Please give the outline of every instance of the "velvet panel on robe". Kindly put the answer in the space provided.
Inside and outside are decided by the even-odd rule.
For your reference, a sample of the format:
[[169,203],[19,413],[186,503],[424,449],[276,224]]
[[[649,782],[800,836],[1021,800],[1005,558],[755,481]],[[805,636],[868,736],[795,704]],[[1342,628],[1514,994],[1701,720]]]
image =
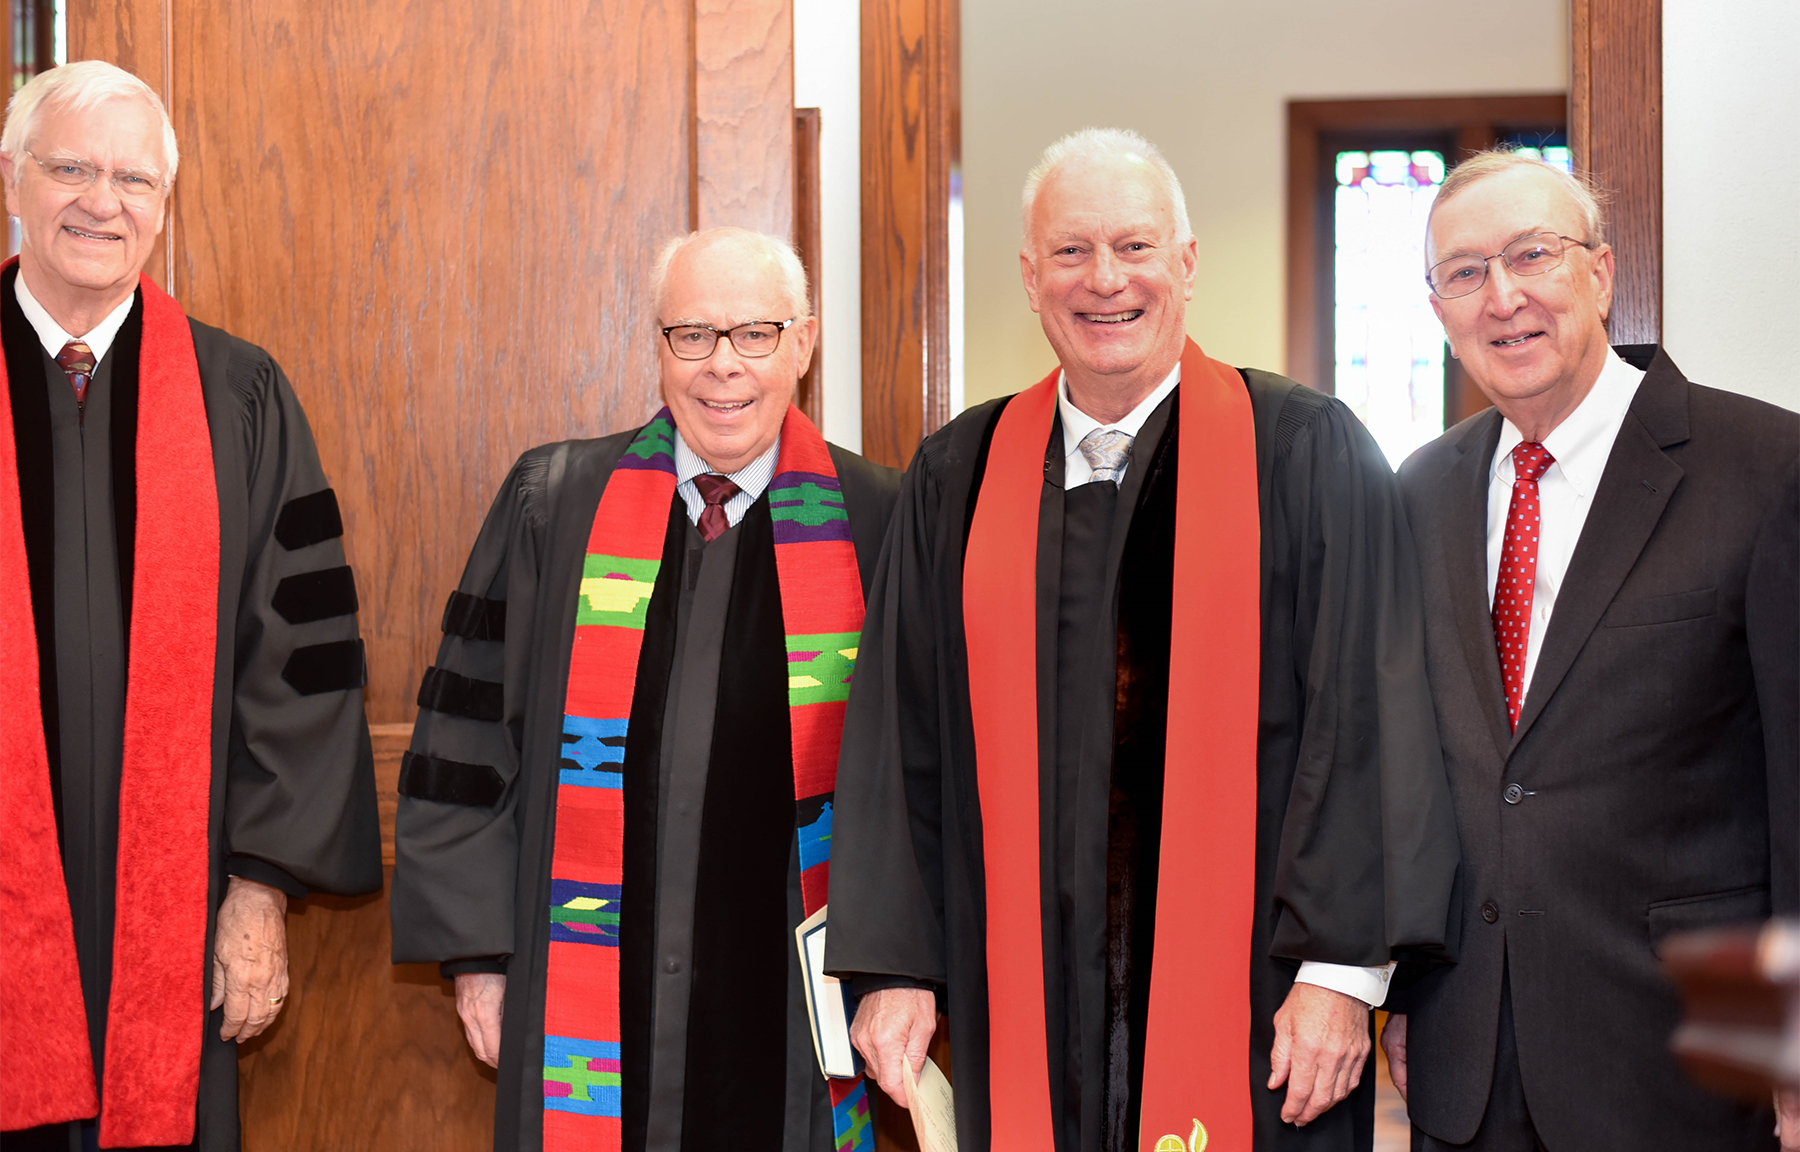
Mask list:
[[[500,1151],[541,1149],[543,1036],[550,867],[576,589],[594,513],[607,480],[635,431],[599,439],[548,445],[525,454],[504,483],[478,537],[449,612],[436,668],[494,688],[497,707],[482,717],[429,706],[418,716],[413,753],[468,767],[493,789],[462,804],[402,794],[393,907],[395,962],[440,961],[448,974],[483,969],[508,974],[494,1145]],[[650,947],[668,910],[655,874],[663,838],[657,791],[641,782],[664,780],[665,745],[697,734],[665,732],[676,686],[716,678],[719,716],[701,745],[710,748],[697,854],[701,879],[684,896],[693,906],[694,938],[675,941],[678,962],[700,966],[726,942],[702,922],[719,922],[718,864],[704,857],[734,835],[717,824],[728,808],[755,803],[760,792],[730,798],[714,786],[743,771],[760,777],[789,825],[794,815],[790,759],[781,753],[775,774],[763,760],[787,739],[780,616],[767,494],[734,529],[704,549],[735,549],[727,607],[699,602],[717,577],[712,559],[693,556],[697,540],[678,495],[672,498],[663,561],[648,614],[626,749],[626,877],[621,934],[624,1148],[644,1148],[648,1135],[681,1125],[684,1148],[704,1132],[705,1118],[680,1108],[685,1092],[652,1095],[650,1047],[662,968]],[[784,828],[787,908],[771,932],[781,933],[782,969],[767,976],[787,987],[765,995],[762,1029],[774,1031],[745,1053],[745,1036],[723,1046],[690,1030],[729,1006],[703,999],[736,982],[693,981],[686,1076],[717,1083],[721,1067],[779,1064],[774,1090],[783,1095],[777,1148],[805,1152],[832,1147],[828,1111],[800,999],[791,931],[803,917],[792,828]],[[832,446],[866,593],[898,489],[899,474]],[[716,670],[684,664],[693,628],[723,628],[715,640]]]
[[[1282,1093],[1265,1090],[1275,1014],[1302,960],[1368,966],[1396,957],[1425,964],[1443,956],[1457,848],[1424,669],[1416,562],[1390,470],[1369,435],[1341,403],[1279,377],[1245,369],[1255,426],[1261,524],[1262,655],[1259,708],[1256,909],[1247,986],[1253,1013],[1246,1054],[1260,1150],[1366,1148],[1370,1137],[1369,1077],[1360,1096],[1302,1130],[1279,1122]],[[981,827],[961,613],[963,552],[1000,400],[969,411],[923,443],[910,468],[869,607],[841,756],[834,838],[834,903],[827,969],[856,979],[858,991],[917,982],[944,990],[955,1060],[961,1147],[984,1152],[1006,1118],[990,1116],[985,1088],[989,1075],[1033,1074],[1029,1070],[990,1069],[986,1014],[987,973]],[[1145,586],[1171,577],[1137,570],[1172,553],[1156,544],[1173,502],[1156,495],[1176,480],[1168,433],[1156,452],[1137,448],[1132,467],[1161,473],[1143,479],[1119,580],[1129,595],[1150,604]],[[1040,755],[1046,780],[1056,771],[1055,721],[1047,686],[1055,681],[1058,604],[1045,574],[1059,570],[1042,544],[1061,496],[1061,445],[1048,445],[1038,564]],[[1069,823],[1089,850],[1066,866],[1093,904],[1105,904],[1108,826],[1113,809],[1105,802],[1078,806]],[[1104,987],[1104,911],[1072,913],[1089,927],[1086,948],[1056,959],[1079,982]],[[1114,738],[1140,771],[1146,758],[1141,723],[1126,715]],[[1128,616],[1132,632],[1153,639],[1160,627],[1139,604]],[[1075,1124],[1082,1152],[1099,1147],[1100,1124]],[[1133,659],[1133,674],[1153,682],[1167,671]],[[1094,672],[1110,691],[1119,668],[1103,660]],[[1047,1021],[1054,1036],[1067,1008],[1047,1003]],[[1158,877],[1158,890],[1205,879]],[[1094,1053],[1097,1039],[1083,1035],[1068,1047]],[[1065,1112],[1075,1099],[1052,1078]],[[1045,888],[1044,907],[1053,910],[1060,895]]]
[[[376,890],[381,882],[378,824],[368,734],[362,706],[360,645],[335,504],[325,516],[318,494],[329,489],[304,414],[280,369],[263,350],[196,321],[190,321],[211,437],[220,510],[219,620],[213,712],[209,909],[205,962],[209,988],[213,919],[231,874],[303,894],[312,889],[348,894]],[[136,401],[143,304],[136,304],[89,386],[80,412],[66,376],[44,349],[15,301],[14,272],[0,280],[0,339],[7,359],[52,786],[95,1066],[102,1075],[110,983],[127,661],[155,657],[127,651],[134,559]],[[195,1011],[193,1024],[204,1029],[195,1146],[207,1152],[238,1148],[237,1044],[218,1039],[223,1010]],[[354,684],[320,689],[300,669],[353,647]],[[4,1138],[4,1146],[80,1147],[80,1124]],[[338,573],[321,593],[313,573]]]

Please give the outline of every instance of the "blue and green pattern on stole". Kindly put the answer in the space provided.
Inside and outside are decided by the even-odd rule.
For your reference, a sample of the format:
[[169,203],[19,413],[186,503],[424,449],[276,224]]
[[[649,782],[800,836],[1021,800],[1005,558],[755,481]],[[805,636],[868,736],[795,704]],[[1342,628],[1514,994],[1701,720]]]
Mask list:
[[546,1035],[543,1075],[546,1109],[599,1117],[622,1117],[621,1074],[621,1051],[619,1043]]
[[844,1100],[832,1107],[836,1152],[872,1152],[875,1147],[874,1132],[865,1085],[860,1079]]

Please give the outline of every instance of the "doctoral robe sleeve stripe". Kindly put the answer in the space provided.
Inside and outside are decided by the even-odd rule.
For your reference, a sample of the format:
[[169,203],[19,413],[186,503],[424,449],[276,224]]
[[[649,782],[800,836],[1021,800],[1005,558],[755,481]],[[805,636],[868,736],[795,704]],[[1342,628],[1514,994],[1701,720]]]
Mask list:
[[438,712],[484,722],[497,722],[502,718],[504,697],[502,683],[469,677],[434,666],[426,670],[417,698],[419,706]]
[[288,500],[279,513],[275,529],[276,540],[286,549],[291,551],[343,536],[343,524],[333,488],[327,488]]
[[407,751],[403,756],[398,791],[401,796],[469,807],[491,807],[500,800],[504,792],[504,781],[496,769],[487,765],[466,763]]
[[360,639],[317,644],[297,648],[290,656],[283,669],[282,678],[301,695],[308,696],[360,688],[366,681],[363,644]]
[[272,598],[272,607],[290,624],[310,623],[334,617],[352,615],[358,611],[359,603],[351,568],[347,565],[285,577],[279,582]]
[[451,593],[443,614],[442,632],[471,640],[505,641],[506,603],[501,600],[489,599],[458,591]]

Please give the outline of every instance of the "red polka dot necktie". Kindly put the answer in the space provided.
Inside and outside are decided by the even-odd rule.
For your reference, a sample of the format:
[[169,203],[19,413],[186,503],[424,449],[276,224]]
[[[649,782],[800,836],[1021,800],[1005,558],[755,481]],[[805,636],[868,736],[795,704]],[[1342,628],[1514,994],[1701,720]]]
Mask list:
[[1525,673],[1540,537],[1539,480],[1554,460],[1541,443],[1522,442],[1511,452],[1515,476],[1492,610],[1499,658],[1503,676],[1510,727],[1517,729],[1525,688]]
[[729,526],[729,519],[722,505],[741,492],[739,486],[728,477],[711,473],[702,473],[694,477],[693,481],[705,504],[697,525],[704,540],[709,543],[725,532]]
[[96,365],[96,359],[88,345],[79,339],[67,342],[55,360],[68,377],[75,393],[79,408],[84,407],[85,391],[92,378]]

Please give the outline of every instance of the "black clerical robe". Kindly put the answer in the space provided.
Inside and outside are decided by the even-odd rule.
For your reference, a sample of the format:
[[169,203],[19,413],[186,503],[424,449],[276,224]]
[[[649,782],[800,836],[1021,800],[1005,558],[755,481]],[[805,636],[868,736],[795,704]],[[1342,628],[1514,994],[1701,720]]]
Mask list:
[[[623,1147],[825,1152],[834,1146],[829,1099],[811,1044],[793,933],[802,918],[788,721],[786,656],[768,495],[764,493],[737,524],[709,544],[701,539],[678,492],[671,500],[661,567],[648,613],[625,754],[625,879],[621,931]],[[501,488],[445,613],[445,640],[426,682],[400,800],[392,906],[395,962],[441,962],[445,972],[503,971],[508,975],[494,1144],[502,1152],[542,1149],[545,982],[556,796],[577,588],[600,494],[634,432],[546,446],[523,455]],[[899,486],[899,474],[831,445],[866,593]]]
[[[368,731],[362,706],[363,663],[353,588],[340,539],[341,522],[304,415],[282,371],[263,350],[197,321],[190,321],[212,443],[220,512],[219,619],[214,683],[207,980],[209,990],[213,919],[231,874],[303,895],[313,889],[343,894],[373,891],[381,884],[380,844]],[[7,361],[53,799],[96,1074],[102,1080],[113,949],[119,813],[128,660],[157,658],[128,650],[133,579],[138,375],[143,306],[140,297],[96,370],[80,411],[67,376],[45,349],[17,303],[14,268],[0,277],[0,339]],[[204,1027],[195,1148],[218,1152],[239,1148],[237,1044],[219,1039],[223,1009],[194,1014],[193,1027]],[[81,1148],[78,1123],[0,1136],[0,1148]]]
[[[940,988],[949,1013],[961,1147],[978,1152],[1002,1141],[1008,1118],[989,1115],[989,1076],[1048,1075],[1059,1152],[1135,1147],[1156,891],[1207,878],[1158,876],[1163,748],[1168,682],[1176,465],[1178,388],[1141,429],[1124,482],[1063,490],[1064,453],[1059,419],[1046,447],[1036,563],[1042,876],[1048,1070],[990,1068],[987,1017],[986,955],[981,828],[962,616],[962,558],[993,432],[1006,399],[974,408],[925,441],[912,464],[870,605],[840,759],[827,970],[855,977],[858,992],[907,984]],[[1246,1061],[1259,1149],[1367,1149],[1372,1132],[1373,1076],[1346,1102],[1302,1130],[1279,1122],[1285,1090],[1267,1091],[1274,1018],[1302,960],[1361,966],[1442,953],[1457,849],[1423,667],[1417,575],[1391,472],[1369,435],[1341,403],[1274,375],[1245,369],[1255,426],[1261,529],[1262,635],[1255,916],[1247,987],[1253,1014]]]

